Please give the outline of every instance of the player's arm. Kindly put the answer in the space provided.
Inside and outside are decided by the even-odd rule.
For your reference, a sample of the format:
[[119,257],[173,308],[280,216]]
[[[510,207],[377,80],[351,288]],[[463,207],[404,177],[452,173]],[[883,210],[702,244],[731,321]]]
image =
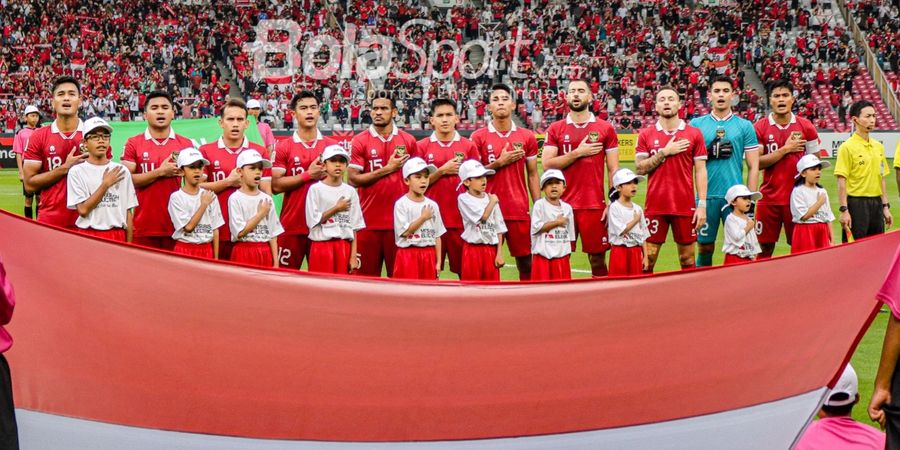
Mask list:
[[73,149],[67,156],[65,162],[52,170],[41,173],[42,162],[38,161],[28,160],[24,161],[23,170],[23,176],[26,189],[30,192],[38,192],[55,184],[68,174],[69,170],[75,165],[87,159],[89,155],[85,153],[76,155],[76,149]]
[[23,162],[23,156],[20,152],[15,154],[16,158],[16,162],[17,166],[18,174],[20,181],[24,181]]
[[333,207],[330,208],[323,213],[320,220],[319,220],[318,224],[324,224],[331,218],[338,213],[344,211],[349,211],[351,204],[350,200],[345,197],[340,197]]
[[498,239],[497,250],[495,260],[495,265],[498,269],[505,265],[505,261],[503,257],[503,253],[502,249],[504,241],[505,233],[498,233]]
[[900,165],[898,165],[897,167],[896,165],[895,175],[898,191],[899,193],[900,191]]
[[706,163],[706,159],[695,159],[694,162],[695,182],[698,199],[698,204],[696,208],[693,220],[696,229],[698,230],[705,224],[707,215],[706,206],[708,181]]
[[279,254],[278,250],[277,237],[273,237],[268,242],[270,247],[271,253],[273,257],[273,267],[278,269],[279,265]]
[[442,243],[441,237],[437,237],[435,241],[436,261],[436,273],[438,274],[438,278],[440,277],[441,267]]
[[882,210],[884,221],[887,227],[890,228],[893,222],[893,217],[890,210],[887,206],[889,203],[887,191],[887,181],[885,176],[881,177],[882,192],[881,196]]
[[431,206],[427,205],[422,208],[420,216],[410,223],[407,227],[401,234],[402,237],[407,238],[411,236],[423,226],[425,222],[434,217],[434,210]]
[[387,164],[373,171],[362,173],[361,168],[348,166],[348,176],[350,183],[356,186],[370,186],[382,178],[400,170],[404,162],[409,158],[409,154],[405,154],[401,156],[392,155]]
[[482,215],[479,219],[480,223],[485,223],[490,217],[494,209],[499,202],[498,197],[494,194],[489,194],[489,201]]
[[204,191],[201,195],[200,204],[196,211],[193,214],[190,220],[183,228],[185,232],[189,233],[193,232],[196,227],[199,223],[210,204],[216,200],[216,195],[209,191]]
[[883,427],[885,424],[885,415],[882,407],[891,402],[891,381],[896,368],[897,359],[900,357],[900,320],[891,313],[885,334],[881,357],[877,373],[875,379],[875,384],[871,400],[868,407],[868,412],[869,416],[872,420],[880,423]]
[[805,151],[806,140],[797,140],[790,138],[786,140],[785,145],[772,152],[763,154],[762,149],[762,143],[759,147],[759,169],[765,169],[770,167],[782,159],[788,154],[801,151]]
[[[841,175],[836,175],[837,179],[839,204],[840,207],[846,207],[848,203],[848,195],[846,182],[846,178]],[[852,225],[851,217],[848,211],[842,211],[839,220],[843,227],[851,227]]]
[[581,158],[596,155],[603,151],[604,144],[599,142],[593,143],[587,143],[588,137],[584,138],[577,148],[564,155],[558,155],[558,148],[551,146],[545,146],[543,152],[543,162],[545,169],[554,169],[563,170],[571,165]]
[[745,150],[744,154],[745,154],[746,163],[748,167],[748,175],[747,186],[752,191],[756,191],[759,185],[759,153],[758,147],[751,150]]
[[133,208],[127,209],[126,228],[126,242],[130,243],[133,242],[133,234],[134,230],[133,223],[134,212]]
[[252,232],[264,218],[266,218],[272,205],[270,199],[263,199],[258,202],[257,211],[246,223],[237,235],[237,239],[242,239]]
[[360,265],[360,260],[358,256],[357,236],[357,233],[354,229],[353,234],[353,238],[350,244],[350,251],[349,266],[348,268],[350,272],[359,269]]
[[527,186],[533,203],[541,198],[541,193],[540,188],[537,161],[537,157],[526,159]]
[[[200,187],[204,189],[209,190],[218,194],[229,188],[240,188],[240,176],[237,169],[233,169],[232,171],[225,179],[217,181],[200,183]],[[209,177],[207,173],[207,180]],[[262,189],[262,183],[260,188]]]
[[151,171],[142,173],[135,173],[138,167],[134,161],[122,160],[121,162],[130,172],[134,186],[137,188],[148,186],[160,178],[177,177],[178,170],[173,156],[171,156],[163,162],[161,166]]
[[214,259],[218,259],[219,251],[219,230],[214,228],[213,233],[213,237],[212,244]]
[[605,158],[608,177],[607,175],[606,180],[608,185],[606,188],[607,190],[613,187],[613,176],[619,167],[619,161],[618,150],[605,152]]
[[493,162],[484,167],[495,170],[511,164],[521,159],[526,156],[524,149],[509,151],[509,142],[506,142],[501,150],[500,156]]

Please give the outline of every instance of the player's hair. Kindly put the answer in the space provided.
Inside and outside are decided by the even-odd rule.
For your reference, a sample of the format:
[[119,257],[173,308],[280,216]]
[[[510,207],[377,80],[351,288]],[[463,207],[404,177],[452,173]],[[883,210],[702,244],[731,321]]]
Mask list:
[[665,85],[661,87],[656,91],[656,95],[657,95],[661,92],[666,90],[670,90],[674,92],[679,100],[681,100],[681,95],[675,87],[671,85]]
[[733,90],[734,86],[734,82],[732,78],[724,75],[719,75],[714,77],[711,81],[709,85],[711,88],[716,82],[723,83],[727,83]]
[[771,96],[775,89],[782,88],[786,89],[793,94],[794,86],[792,82],[783,78],[770,81],[766,86],[767,90],[767,97],[771,97]]
[[492,85],[489,91],[490,92],[496,91],[497,90],[501,90],[506,92],[513,100],[515,95],[513,89],[509,86],[505,84],[501,83],[497,83],[497,84]]
[[221,112],[221,116],[223,116],[226,109],[230,107],[234,107],[242,109],[245,113],[245,119],[248,114],[248,110],[246,104],[243,99],[237,98],[229,98],[222,107]]
[[391,105],[391,109],[396,109],[396,105],[395,100],[393,96],[389,91],[385,90],[378,90],[373,93],[370,99],[369,103],[370,107],[374,105],[374,101],[377,99],[385,99],[389,100]]
[[[794,181],[794,186],[796,187],[804,184],[806,179],[802,176],[797,176]],[[823,187],[820,183],[816,183],[816,186],[820,188],[824,188]],[[819,166],[812,166],[815,167],[820,167],[821,169],[821,165],[817,165]]]
[[451,106],[455,114],[456,113],[457,107],[457,103],[450,99],[440,98],[435,100],[431,103],[430,112],[431,115],[434,115],[436,109],[441,106]]
[[76,78],[69,76],[62,76],[55,79],[52,85],[50,90],[51,94],[55,92],[60,85],[69,83],[74,84],[79,95],[81,94],[81,87],[80,83]]
[[567,85],[567,90],[572,83],[579,82],[583,82],[588,88],[589,91],[590,89],[590,82],[591,81],[586,78],[575,78],[571,80],[570,80],[568,84]]
[[849,113],[850,117],[860,117],[863,109],[867,107],[874,107],[871,101],[865,100],[859,100],[851,105],[849,109]]
[[148,94],[145,99],[144,108],[145,112],[149,106],[151,100],[157,98],[165,98],[168,102],[170,106],[174,109],[174,102],[172,96],[166,92],[157,90],[158,91],[153,91]]
[[308,98],[313,98],[316,102],[317,105],[321,103],[317,95],[313,92],[309,90],[302,90],[293,97],[290,103],[290,109],[295,110],[299,101]]

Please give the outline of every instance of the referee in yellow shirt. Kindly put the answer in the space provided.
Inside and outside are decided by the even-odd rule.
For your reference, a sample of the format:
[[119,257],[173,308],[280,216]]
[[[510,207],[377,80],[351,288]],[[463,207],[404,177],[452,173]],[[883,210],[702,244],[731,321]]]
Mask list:
[[844,230],[842,234],[843,242],[847,242],[846,229],[850,229],[855,239],[884,233],[885,226],[890,227],[893,220],[888,202],[885,176],[889,175],[890,171],[883,144],[870,136],[871,131],[876,127],[875,110],[871,102],[862,99],[851,106],[849,112],[856,131],[838,149],[836,166],[834,172],[838,180],[838,192],[840,203],[840,222]]

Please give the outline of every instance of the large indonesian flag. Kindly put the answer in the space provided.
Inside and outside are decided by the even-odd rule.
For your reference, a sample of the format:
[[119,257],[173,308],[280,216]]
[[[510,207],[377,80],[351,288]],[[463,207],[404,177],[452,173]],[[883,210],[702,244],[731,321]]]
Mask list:
[[900,240],[899,232],[825,250],[756,263],[637,278],[538,284],[472,284],[392,281],[319,276],[195,260],[77,235],[1,213],[0,250],[19,297],[11,329],[16,342],[9,354],[24,448],[503,448],[789,448],[811,417],[879,306],[874,299]]

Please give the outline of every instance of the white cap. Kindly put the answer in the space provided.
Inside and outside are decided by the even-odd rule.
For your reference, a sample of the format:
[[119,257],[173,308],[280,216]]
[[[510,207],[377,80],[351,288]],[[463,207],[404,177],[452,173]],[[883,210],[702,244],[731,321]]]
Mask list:
[[191,165],[198,161],[202,161],[204,166],[211,164],[207,159],[204,158],[202,154],[198,149],[192,147],[188,147],[179,151],[177,159],[176,164],[179,168]]
[[[848,363],[834,387],[828,394],[823,405],[830,406],[844,406],[854,403],[858,394],[858,378],[856,373],[852,366]],[[838,399],[831,399],[837,395]],[[837,394],[844,394],[839,396]]]
[[630,182],[634,180],[644,181],[646,177],[641,175],[637,175],[631,170],[627,168],[623,168],[616,171],[613,176],[613,188]]
[[32,113],[36,113],[40,114],[40,112],[37,107],[34,106],[34,105],[30,105],[25,108],[23,115],[27,115]]
[[247,101],[246,105],[247,109],[254,109],[261,108],[261,104],[258,100],[254,99],[251,99]]
[[729,188],[725,195],[726,205],[721,209],[723,210],[727,209],[736,198],[741,197],[750,196],[752,201],[756,201],[763,197],[760,192],[754,192],[750,191],[748,187],[742,184],[738,184],[733,186]]
[[407,160],[404,164],[402,170],[402,175],[404,179],[408,178],[412,174],[418,173],[424,170],[427,170],[429,174],[433,173],[437,170],[436,166],[428,164],[421,158],[417,157],[414,157]]
[[563,174],[560,170],[554,169],[547,169],[542,175],[540,179],[540,186],[543,187],[546,182],[552,179],[560,180],[564,183],[566,182],[565,178]]
[[496,174],[494,170],[486,169],[479,161],[470,159],[465,161],[460,165],[458,173],[461,181],[460,187],[464,181],[471,178],[476,178],[488,175]]
[[321,161],[326,161],[330,159],[335,156],[342,156],[348,163],[350,159],[350,156],[346,150],[342,145],[334,144],[325,147],[321,156]]
[[236,167],[241,168],[247,165],[252,165],[261,162],[263,163],[263,167],[271,167],[272,165],[271,161],[262,157],[260,153],[255,150],[245,150],[238,155]]
[[832,166],[828,161],[822,161],[814,154],[807,154],[800,159],[797,163],[797,174],[795,178],[799,177],[802,172],[807,169],[817,166],[821,166],[823,169]]
[[86,136],[94,131],[98,129],[105,129],[111,133],[113,130],[111,126],[104,119],[97,117],[92,117],[84,121],[83,128],[83,135]]

